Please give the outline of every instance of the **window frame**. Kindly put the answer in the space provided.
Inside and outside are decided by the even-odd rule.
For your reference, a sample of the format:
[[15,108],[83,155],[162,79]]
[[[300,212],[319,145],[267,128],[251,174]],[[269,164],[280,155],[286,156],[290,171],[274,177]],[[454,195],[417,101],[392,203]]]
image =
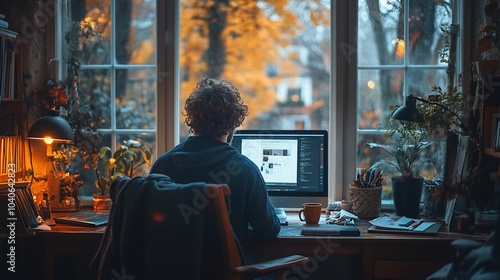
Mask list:
[[[347,199],[348,193],[348,187],[355,175],[356,166],[357,132],[352,127],[357,127],[356,110],[357,94],[348,94],[356,91],[357,85],[357,56],[356,52],[357,40],[356,30],[358,6],[357,1],[343,0],[331,0],[331,7],[332,26],[331,31],[331,58],[332,62],[329,134],[329,148],[330,152],[329,163],[330,168],[329,173],[329,198],[333,200]],[[179,38],[180,0],[173,1],[156,1],[157,37],[157,123],[156,136],[157,142],[155,154],[159,156],[179,143],[179,119],[180,109],[178,105],[179,99]],[[473,5],[470,1],[456,0],[460,9],[452,14],[460,25],[460,33],[457,53],[464,54],[471,54],[471,46],[463,43],[471,41],[471,14],[461,12],[471,10]],[[471,63],[470,55],[463,55],[462,60],[457,60],[457,74],[463,66]],[[61,57],[61,50],[55,46],[52,57]],[[62,20],[58,17],[54,30],[59,32]],[[61,38],[54,38],[57,47],[61,45]],[[464,75],[463,85],[468,85],[467,75]],[[59,12],[63,16],[62,5],[57,5]],[[59,69],[63,66],[59,62]]]
[[[410,54],[408,48],[405,48],[404,59],[402,64],[394,65],[358,65],[356,72],[359,73],[359,70],[378,70],[382,69],[387,70],[400,70],[404,71],[404,78],[402,98],[404,101],[404,97],[410,94],[409,85],[406,81],[408,78],[408,71],[419,69],[432,70],[440,70],[442,71],[447,69],[447,65],[433,64],[435,65],[423,64],[416,64],[410,63],[409,58]],[[451,0],[452,18],[452,23],[458,24],[460,28],[457,40],[457,46],[456,51],[457,55],[456,60],[456,69],[455,76],[463,72],[464,58],[464,49],[465,45],[464,34],[469,34],[470,30],[470,27],[466,27],[464,32],[464,22],[471,19],[465,19],[464,14],[465,4],[463,0]],[[384,133],[384,131],[379,129],[360,129],[357,121],[355,122],[357,135],[380,135]],[[382,199],[382,208],[386,209],[390,209],[393,207],[393,203],[392,199]],[[408,37],[410,33],[410,26],[405,21],[404,28],[404,41],[408,41]],[[405,8],[405,18],[409,18],[409,10]],[[409,7],[409,0],[404,0],[404,7]],[[458,79],[456,79],[454,83],[458,84]],[[357,89],[354,89],[357,98]],[[357,143],[358,139],[353,140]],[[357,80],[355,84],[357,85]]]

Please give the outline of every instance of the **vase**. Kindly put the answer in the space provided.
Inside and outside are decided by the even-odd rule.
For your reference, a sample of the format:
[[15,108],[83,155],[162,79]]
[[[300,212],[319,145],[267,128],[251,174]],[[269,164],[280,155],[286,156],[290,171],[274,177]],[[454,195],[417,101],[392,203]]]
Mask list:
[[109,195],[107,194],[103,194],[97,193],[99,194],[93,194],[93,205],[94,211],[107,210],[111,209],[112,203],[112,201]]
[[396,177],[392,177],[392,183],[393,199],[395,210],[396,216],[405,216],[409,218],[418,218],[420,215],[420,204],[422,193],[424,179],[422,177],[414,178]]
[[442,214],[444,200],[445,196],[444,197],[445,192],[443,187],[439,185],[433,185],[425,183],[423,189],[424,193],[423,198],[423,216],[427,218],[434,218],[443,217],[443,212]]

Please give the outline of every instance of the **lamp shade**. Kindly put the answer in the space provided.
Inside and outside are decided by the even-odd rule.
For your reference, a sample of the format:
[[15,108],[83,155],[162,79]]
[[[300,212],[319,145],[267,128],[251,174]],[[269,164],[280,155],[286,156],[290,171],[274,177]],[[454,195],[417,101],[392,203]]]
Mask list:
[[50,110],[47,115],[37,120],[31,127],[26,138],[30,139],[45,140],[46,138],[50,138],[54,141],[69,142],[73,140],[73,132],[68,122],[63,118],[59,116],[59,111],[54,110]]
[[418,110],[416,107],[416,103],[417,99],[412,95],[410,95],[406,97],[405,105],[402,106],[397,109],[392,116],[392,119],[407,121],[416,122],[423,122],[423,116]]

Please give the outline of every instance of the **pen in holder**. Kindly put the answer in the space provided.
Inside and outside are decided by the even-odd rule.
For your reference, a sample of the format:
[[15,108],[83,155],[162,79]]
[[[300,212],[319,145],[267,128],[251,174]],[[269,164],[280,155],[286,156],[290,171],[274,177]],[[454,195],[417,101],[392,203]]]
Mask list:
[[356,178],[353,182],[350,188],[351,212],[361,218],[374,218],[380,216],[380,211],[382,187],[382,171],[375,169],[358,169]]

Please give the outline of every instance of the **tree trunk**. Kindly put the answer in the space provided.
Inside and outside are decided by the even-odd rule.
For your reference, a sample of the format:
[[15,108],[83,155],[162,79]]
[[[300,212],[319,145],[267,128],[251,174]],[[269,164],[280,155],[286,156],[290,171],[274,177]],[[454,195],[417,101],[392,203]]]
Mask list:
[[222,34],[227,24],[226,18],[227,16],[227,9],[229,6],[229,0],[216,0],[213,6],[210,8],[208,21],[209,31],[209,46],[205,54],[208,65],[207,73],[207,77],[214,78],[220,77],[224,70],[224,67],[226,63],[226,51],[223,39],[221,34]]

